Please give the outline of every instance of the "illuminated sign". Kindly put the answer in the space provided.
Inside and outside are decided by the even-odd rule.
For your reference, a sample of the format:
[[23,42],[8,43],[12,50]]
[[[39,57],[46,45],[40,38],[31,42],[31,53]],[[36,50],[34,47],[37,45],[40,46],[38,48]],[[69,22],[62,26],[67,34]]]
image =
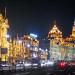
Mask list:
[[37,35],[32,33],[30,33],[30,36],[33,38],[37,38]]

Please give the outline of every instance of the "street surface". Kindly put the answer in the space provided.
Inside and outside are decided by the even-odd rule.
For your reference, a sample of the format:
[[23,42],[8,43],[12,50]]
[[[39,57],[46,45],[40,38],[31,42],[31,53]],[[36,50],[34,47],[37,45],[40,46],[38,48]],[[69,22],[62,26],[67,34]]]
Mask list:
[[40,69],[42,68],[37,69],[35,68],[36,69],[24,70],[18,71],[6,72],[5,73],[3,72],[0,73],[0,75],[75,75],[75,74],[74,70],[72,73],[70,70],[68,74],[67,71],[61,70],[52,70],[48,68],[44,68]]

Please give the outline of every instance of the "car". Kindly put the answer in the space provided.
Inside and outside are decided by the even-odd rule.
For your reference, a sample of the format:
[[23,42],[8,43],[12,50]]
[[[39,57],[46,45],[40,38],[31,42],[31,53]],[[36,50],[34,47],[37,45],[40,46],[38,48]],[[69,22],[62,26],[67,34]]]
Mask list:
[[7,62],[2,62],[0,65],[1,68],[0,69],[3,70],[9,70],[12,65]]
[[31,68],[31,64],[32,66],[31,62],[24,62],[24,66],[26,69]]
[[32,63],[32,68],[38,68],[39,66],[39,64],[37,63]]
[[41,62],[40,65],[42,67],[46,67],[46,63],[45,62]]
[[24,63],[22,62],[18,62],[15,64],[17,71],[19,69],[23,69],[24,67]]

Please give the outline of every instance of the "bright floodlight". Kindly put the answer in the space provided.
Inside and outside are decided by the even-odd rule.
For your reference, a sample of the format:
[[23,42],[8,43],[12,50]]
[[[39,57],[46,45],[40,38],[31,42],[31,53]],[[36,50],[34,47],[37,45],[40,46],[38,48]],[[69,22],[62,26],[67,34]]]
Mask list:
[[30,33],[30,36],[34,38],[37,38],[37,35],[32,33]]
[[52,61],[47,61],[46,64],[49,65],[53,65],[55,63]]
[[31,63],[26,63],[23,65],[27,66],[31,66]]
[[33,54],[33,58],[36,58],[37,56],[34,52]]
[[45,50],[48,51],[48,49]]
[[18,40],[18,43],[21,44],[23,42],[20,40]]
[[43,49],[39,48],[40,51]]
[[10,38],[10,34],[9,36],[7,33],[6,38]]
[[30,46],[30,44],[27,44],[28,49]]

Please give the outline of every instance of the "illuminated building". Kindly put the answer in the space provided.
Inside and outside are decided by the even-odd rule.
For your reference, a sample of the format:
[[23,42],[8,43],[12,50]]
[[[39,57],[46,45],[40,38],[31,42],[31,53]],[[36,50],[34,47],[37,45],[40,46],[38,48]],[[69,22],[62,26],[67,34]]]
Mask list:
[[32,55],[32,58],[38,58],[38,53],[39,45],[39,41],[37,39],[33,39],[31,43],[31,49],[30,49],[32,53],[31,57]]
[[72,59],[70,58],[75,59],[75,22],[74,20],[74,24],[72,28],[72,35],[71,33],[70,37],[66,38],[64,42],[64,44],[66,47],[66,52],[67,50],[66,56],[68,59]]
[[14,56],[13,54],[14,58],[15,58],[17,59],[13,59],[19,61],[23,60],[21,61],[30,60],[33,58],[39,57],[38,56],[37,52],[38,54],[39,41],[35,38],[33,38],[29,35],[28,34],[24,35],[24,36],[19,38],[18,36],[16,40],[15,38],[13,41],[13,52]]
[[39,48],[40,56],[40,62],[45,61],[49,60],[48,59],[48,49],[45,50],[41,48]]
[[55,21],[54,26],[51,30],[50,30],[48,34],[48,38],[50,39],[50,58],[53,60],[62,60],[66,59],[66,58],[70,60],[71,58],[75,58],[75,41],[74,43],[75,39],[75,21],[74,24],[72,31],[72,35],[70,37],[64,38],[62,36],[62,32],[57,28],[56,23]]
[[60,46],[59,45],[62,41],[62,32],[58,29],[56,25],[56,21],[55,20],[53,28],[49,31],[48,36],[48,37],[50,40],[50,57],[51,55],[50,59],[54,60],[61,59]]
[[[9,54],[9,58],[11,57],[12,59],[11,60],[12,62],[19,61],[25,61],[27,60],[32,61],[33,59],[35,60],[36,58],[36,62],[38,59],[44,60],[47,60],[49,53],[50,55],[50,59],[55,60],[62,60],[66,58],[67,56],[69,60],[71,58],[74,56],[75,56],[74,52],[75,48],[75,43],[74,45],[75,37],[74,39],[75,35],[74,37],[75,32],[74,34],[75,30],[75,23],[72,30],[72,34],[71,36],[67,38],[63,38],[62,36],[62,32],[57,28],[56,23],[55,21],[54,24],[53,28],[49,31],[48,36],[49,40],[50,40],[50,51],[47,51],[49,52],[43,50],[39,51],[39,40],[37,40],[37,35],[31,33],[30,35],[27,34],[22,37],[19,38],[17,35],[17,38],[9,42],[9,50],[10,50]],[[48,48],[49,44],[46,43],[46,40],[42,43],[43,45],[45,41],[46,46],[47,44],[46,48],[47,46]],[[45,48],[45,44],[44,47]]]
[[4,18],[0,12],[0,50],[1,48],[0,52],[1,50],[0,55],[1,61],[7,61],[8,59],[9,50],[8,52],[9,45],[9,42],[7,40],[7,34],[9,26],[8,23],[8,18],[7,20],[5,16]]
[[55,20],[53,28],[49,31],[48,36],[48,37],[50,40],[50,49],[53,45],[58,44],[62,41],[62,32],[58,29],[56,25],[56,21]]
[[50,47],[49,49],[50,43],[50,42],[48,38],[43,38],[45,39],[39,39],[39,48],[40,56],[40,60],[43,61],[50,59],[50,53],[49,55]]
[[16,38],[11,41],[10,40],[9,50],[10,48],[9,55],[10,60],[8,60],[12,63],[15,63],[17,61],[31,61],[33,57],[34,58],[36,58],[34,59],[38,58],[38,54],[39,40],[38,42],[37,38],[33,38],[29,35],[25,35],[22,37],[18,37],[17,35],[17,38]]
[[39,45],[39,40],[38,42],[37,37],[33,36],[30,34],[31,39],[32,37],[30,48],[30,54],[31,52],[30,56],[31,54],[31,59],[37,59],[38,57]]
[[71,36],[74,41],[75,39],[75,22],[74,20],[74,24],[72,28],[72,32]]
[[18,37],[14,39],[13,42],[13,51],[14,51],[13,53],[14,63],[17,59],[18,61],[21,60],[22,56],[22,42]]
[[30,55],[30,50],[31,42],[32,38],[27,34],[22,37],[23,43],[24,49],[25,47],[24,52],[24,59],[26,60],[30,60],[31,56]]

